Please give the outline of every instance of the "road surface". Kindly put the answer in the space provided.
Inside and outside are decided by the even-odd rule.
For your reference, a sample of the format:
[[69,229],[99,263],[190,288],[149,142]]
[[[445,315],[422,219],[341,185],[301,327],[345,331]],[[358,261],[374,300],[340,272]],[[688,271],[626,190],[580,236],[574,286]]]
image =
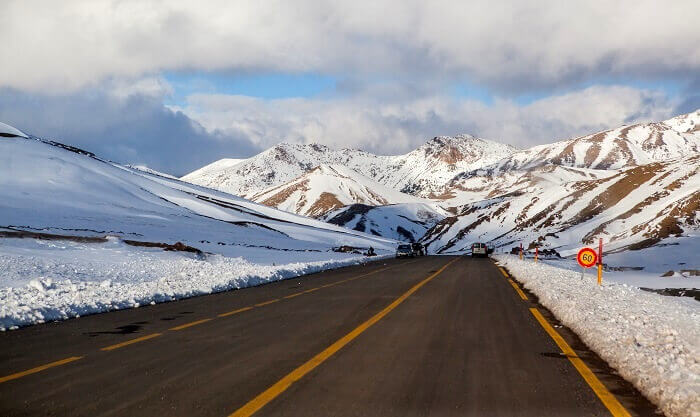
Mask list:
[[644,397],[607,367],[530,295],[489,259],[427,256],[415,259],[385,260],[311,275],[247,289],[35,326],[0,334],[0,415],[143,416],[413,416],[589,416],[654,415],[654,408]]

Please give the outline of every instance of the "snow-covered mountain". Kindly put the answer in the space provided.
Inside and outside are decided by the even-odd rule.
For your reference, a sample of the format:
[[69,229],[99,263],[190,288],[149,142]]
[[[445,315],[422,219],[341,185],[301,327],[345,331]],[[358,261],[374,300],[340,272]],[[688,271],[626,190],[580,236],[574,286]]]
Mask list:
[[428,201],[394,190],[376,182],[342,165],[328,165],[322,164],[293,180],[279,186],[275,186],[251,196],[251,200],[287,211],[312,217],[319,217],[332,210],[352,204],[361,204],[373,206],[401,203],[419,203]]
[[377,181],[388,186],[408,193],[426,197],[431,197],[458,174],[491,165],[507,157],[516,151],[515,147],[467,135],[460,135],[454,137],[442,136],[434,138],[410,153],[393,157],[386,168],[374,176]]
[[609,250],[637,249],[659,244],[663,239],[676,238],[676,244],[699,246],[700,240],[700,153],[666,162],[657,162],[614,170],[595,170],[587,168],[575,168],[549,164],[523,170],[510,170],[504,173],[465,177],[454,181],[452,202],[468,197],[471,202],[459,206],[455,216],[444,219],[426,234],[423,239],[434,251],[445,252],[460,251],[475,241],[491,242],[498,246],[510,246],[524,241],[526,247],[535,245],[556,249],[565,255],[571,254],[583,244],[592,244],[596,238],[603,238]]
[[324,218],[327,222],[345,227],[350,229],[403,241],[416,242],[429,230],[436,224],[447,217],[450,214],[434,204],[418,203],[399,204],[380,206],[372,206],[360,204],[354,204],[329,212]]
[[351,149],[334,150],[319,144],[295,144],[281,143],[249,159],[230,164],[226,160],[218,161],[182,177],[186,181],[245,197],[256,195],[270,188],[287,183],[321,165],[342,165],[390,188],[425,198],[439,190],[456,175],[464,171],[480,168],[496,162],[516,151],[510,146],[466,135],[454,137],[436,137],[409,154],[394,156],[382,156]]
[[621,127],[577,138],[539,146],[516,152],[488,168],[493,171],[502,172],[515,169],[525,169],[547,164],[598,169],[614,169],[665,161],[700,152],[700,110],[676,117],[662,122],[639,124]]
[[[421,224],[431,228],[424,238],[435,252],[461,250],[474,240],[486,240],[501,245],[524,241],[567,251],[596,236],[608,237],[615,248],[650,245],[672,235],[659,229],[692,235],[698,230],[692,214],[698,211],[692,203],[699,188],[696,156],[700,154],[700,110],[664,121],[627,126],[523,150],[466,135],[434,138],[408,154],[396,156],[378,156],[355,150],[334,150],[318,145],[280,145],[226,169],[210,169],[206,175],[192,173],[184,179],[219,187],[231,186],[231,192],[249,192],[269,184],[274,186],[251,194],[258,201],[298,213],[317,215],[332,207],[333,211],[324,218],[351,228],[405,240],[421,236]],[[369,197],[341,199],[324,193],[335,187],[326,180],[311,183],[305,175],[325,163],[343,166],[391,189],[379,192],[376,184]],[[432,209],[445,214],[434,227],[424,222],[410,204],[386,205],[395,201],[387,197],[393,192],[401,191],[433,200]],[[686,215],[675,227],[666,212]],[[317,169],[308,176],[313,177],[329,170]],[[342,204],[362,203],[338,208]],[[629,213],[633,208],[643,214]]]

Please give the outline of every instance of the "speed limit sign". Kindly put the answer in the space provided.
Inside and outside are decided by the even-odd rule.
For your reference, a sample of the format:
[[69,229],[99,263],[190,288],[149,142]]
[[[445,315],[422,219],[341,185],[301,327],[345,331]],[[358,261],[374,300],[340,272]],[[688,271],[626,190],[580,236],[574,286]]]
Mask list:
[[580,265],[585,268],[589,268],[596,264],[597,260],[597,255],[595,251],[591,248],[586,248],[581,249],[578,253],[577,260]]

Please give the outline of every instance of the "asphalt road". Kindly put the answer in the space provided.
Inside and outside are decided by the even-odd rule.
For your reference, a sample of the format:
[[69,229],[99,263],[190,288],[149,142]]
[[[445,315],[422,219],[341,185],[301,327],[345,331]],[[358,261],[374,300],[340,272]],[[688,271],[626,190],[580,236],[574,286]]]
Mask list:
[[654,407],[558,322],[490,260],[449,257],[424,257],[413,260],[388,260],[316,274],[257,287],[25,328],[0,335],[0,415],[225,416],[229,415],[294,416],[564,416],[654,415]]

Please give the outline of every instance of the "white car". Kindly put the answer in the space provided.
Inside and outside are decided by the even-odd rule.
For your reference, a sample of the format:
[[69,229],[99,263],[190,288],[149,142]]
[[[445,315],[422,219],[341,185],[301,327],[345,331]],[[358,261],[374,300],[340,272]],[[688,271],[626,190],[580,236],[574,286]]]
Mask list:
[[486,244],[484,243],[478,242],[473,244],[472,244],[471,248],[472,252],[472,257],[488,257],[488,249]]
[[402,244],[400,245],[399,245],[396,251],[396,258],[405,257],[414,257],[415,255],[414,251],[413,250],[412,245],[408,244]]

